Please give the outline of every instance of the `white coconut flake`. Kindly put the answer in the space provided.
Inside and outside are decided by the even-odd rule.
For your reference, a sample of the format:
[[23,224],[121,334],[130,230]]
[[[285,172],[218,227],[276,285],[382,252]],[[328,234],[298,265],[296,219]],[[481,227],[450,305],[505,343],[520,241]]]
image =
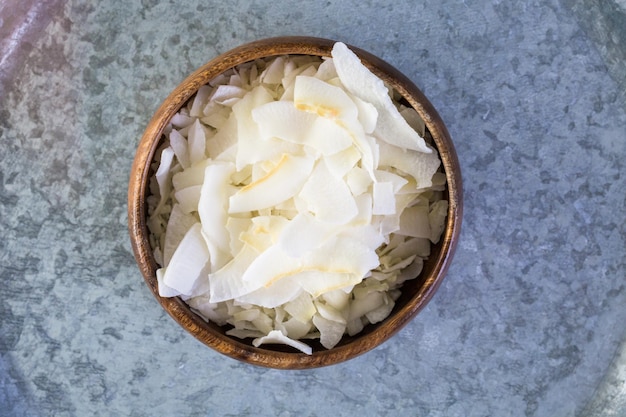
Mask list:
[[235,299],[243,295],[250,293],[259,287],[259,285],[250,285],[243,280],[243,276],[252,263],[256,260],[258,253],[255,249],[245,244],[240,252],[235,255],[227,264],[215,272],[209,273],[208,277],[210,285],[210,303],[216,303],[222,301]]
[[286,336],[278,330],[271,330],[267,335],[253,340],[253,344],[256,348],[264,344],[275,343],[287,345],[295,348],[308,355],[312,355],[312,348],[306,344],[292,339]]
[[297,297],[297,295],[303,290],[298,281],[291,280],[289,279],[282,279],[268,287],[261,287],[238,298],[242,302],[266,308],[272,309],[281,306]]
[[209,253],[201,233],[201,227],[200,223],[196,223],[189,230],[181,241],[163,275],[163,283],[168,287],[177,291],[181,294],[188,295],[192,295],[192,291],[196,285],[196,282],[204,277],[205,268],[209,261]]
[[284,73],[286,57],[282,56],[279,56],[271,62],[268,66],[262,73],[260,77],[261,82],[268,84],[279,84],[284,77]]
[[154,211],[157,216],[161,209],[167,200],[171,189],[172,188],[169,179],[171,172],[171,168],[174,157],[174,150],[170,147],[166,147],[161,154],[161,161],[158,169],[155,175],[159,190],[159,201]]
[[170,122],[174,127],[178,129],[186,127],[192,124],[196,119],[187,115],[180,113],[176,113],[172,118]]
[[317,327],[320,332],[320,342],[325,348],[330,349],[336,345],[340,340],[345,332],[346,328],[346,324],[324,318],[320,315],[315,315],[312,320],[314,325]]
[[181,292],[172,288],[171,288],[164,283],[163,279],[165,271],[165,268],[159,268],[156,272],[158,292],[161,297],[175,297],[181,295]]
[[172,256],[176,249],[179,245],[183,238],[192,226],[198,222],[195,216],[184,212],[179,204],[175,204],[172,208],[168,221],[165,236],[163,248],[163,265],[168,266]]
[[216,270],[222,267],[233,256],[230,256],[230,234],[226,227],[228,219],[228,203],[230,196],[234,193],[235,189],[230,183],[230,176],[234,173],[235,168],[233,163],[215,163],[208,166],[205,170],[205,179],[201,188],[200,197],[197,210],[202,226],[202,231],[211,255],[211,264],[212,270]]
[[333,46],[332,54],[339,77],[347,90],[352,94],[373,105],[378,113],[378,121],[374,130],[377,137],[382,140],[396,146],[426,153],[432,152],[423,139],[407,122],[402,116],[392,101],[387,88],[381,79],[376,76],[361,63],[357,55],[344,44],[338,42]]
[[202,185],[195,185],[174,192],[174,197],[180,205],[181,209],[184,213],[191,213],[197,211],[201,193]]
[[302,256],[308,252],[316,249],[325,242],[338,231],[336,225],[320,221],[307,212],[299,212],[289,223],[285,228],[280,236],[278,243],[283,251],[292,257],[298,257]]
[[297,109],[292,101],[280,100],[282,101],[273,101],[260,106],[252,110],[252,118],[257,123],[260,133],[259,138],[265,140],[273,138],[278,138],[290,142],[300,144],[305,144],[307,137],[307,133],[311,128],[317,117],[316,115]]
[[314,77],[298,76],[295,81],[294,100],[296,108],[308,112],[313,113],[325,118],[332,119],[356,119],[358,116],[358,110],[354,102],[343,89],[327,83]]
[[212,101],[219,104],[226,105],[237,102],[237,100],[242,98],[247,92],[243,87],[236,86],[230,85],[220,85],[214,92],[211,98]]
[[373,185],[373,190],[372,194],[373,198],[373,208],[372,215],[393,215],[396,213],[395,198],[394,187],[392,182],[375,182]]
[[209,160],[205,159],[185,169],[175,173],[172,177],[171,182],[175,191],[177,191],[188,187],[202,185],[204,181],[204,174],[207,166],[213,163]]
[[410,175],[416,181],[418,189],[427,188],[431,187],[433,176],[439,167],[441,163],[437,152],[425,153],[405,149],[385,143],[379,144],[380,156],[379,167],[394,168]]
[[300,189],[307,179],[313,166],[313,159],[309,157],[302,157],[283,154],[281,158],[278,162],[266,175],[254,182],[243,187],[229,199],[229,213],[236,213],[257,210],[274,206],[287,200],[295,195]]
[[404,210],[400,218],[400,234],[407,236],[421,238],[431,238],[431,228],[429,218],[429,209],[428,205],[415,205]]
[[196,119],[194,123],[189,127],[188,136],[188,146],[189,160],[191,165],[206,160],[205,152],[206,150],[206,136],[204,128],[201,124],[199,119]]
[[298,296],[284,305],[284,310],[297,320],[303,323],[309,323],[313,316],[317,311],[310,295],[310,294],[303,292]]
[[192,106],[189,113],[191,117],[199,117],[203,115],[202,111],[208,98],[211,93],[213,89],[210,86],[206,85],[200,87],[194,97],[193,101]]
[[298,196],[306,203],[310,212],[314,214],[317,219],[324,222],[336,224],[344,224],[348,222],[357,214],[358,210],[356,204],[348,186],[343,180],[334,176],[328,169],[324,161],[320,161],[307,180]]

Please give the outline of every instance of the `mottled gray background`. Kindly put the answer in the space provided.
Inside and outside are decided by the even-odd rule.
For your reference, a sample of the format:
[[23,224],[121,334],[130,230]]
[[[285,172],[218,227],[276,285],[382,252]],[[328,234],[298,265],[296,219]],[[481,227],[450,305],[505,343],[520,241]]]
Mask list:
[[[626,416],[625,164],[626,148],[626,4],[625,0],[467,1],[408,1],[338,0],[314,2],[263,0],[241,2],[201,1],[0,1],[0,414],[4,416],[356,416]],[[446,122],[457,148],[465,180],[465,218],[458,251],[445,282],[424,312],[388,343],[348,363],[311,371],[276,371],[245,365],[211,351],[179,328],[162,310],[144,284],[132,257],[126,226],[126,198],[128,175],[137,142],[152,113],[173,87],[198,66],[231,47],[259,38],[293,33],[338,39],[376,53],[406,73],[428,95]]]

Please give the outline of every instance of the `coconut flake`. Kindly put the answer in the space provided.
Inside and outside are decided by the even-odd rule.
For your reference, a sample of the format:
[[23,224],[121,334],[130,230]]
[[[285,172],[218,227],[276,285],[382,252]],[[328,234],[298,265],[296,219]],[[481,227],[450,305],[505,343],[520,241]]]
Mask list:
[[205,179],[201,189],[198,207],[198,212],[202,225],[202,232],[205,239],[211,255],[211,266],[212,270],[216,270],[220,268],[232,257],[230,254],[230,234],[226,227],[228,216],[228,203],[230,196],[234,193],[235,187],[230,185],[230,176],[234,173],[235,168],[233,163],[215,163],[207,166],[205,170]]
[[189,160],[191,165],[206,160],[205,152],[206,148],[206,136],[205,131],[200,122],[197,118],[194,123],[190,127],[188,133],[188,148]]
[[429,220],[429,209],[427,205],[417,205],[405,209],[400,217],[400,228],[398,233],[402,235],[420,238],[430,238],[431,234],[431,228]]
[[252,118],[257,123],[260,134],[259,138],[266,140],[273,138],[279,138],[294,143],[302,144],[306,142],[308,132],[317,118],[316,115],[297,109],[292,101],[273,101],[252,109]]
[[300,189],[309,175],[313,166],[313,159],[307,156],[303,157],[295,156],[288,154],[283,154],[281,158],[275,166],[265,175],[256,181],[243,187],[229,199],[229,213],[237,213],[262,209],[276,205],[294,196]]
[[373,185],[373,190],[372,194],[373,198],[373,206],[372,215],[392,215],[396,213],[394,187],[392,182],[375,182]]
[[316,249],[337,232],[337,226],[332,224],[320,221],[307,212],[298,212],[298,214],[290,221],[281,234],[278,242],[282,250],[292,257],[299,257],[312,250]]
[[174,192],[174,196],[176,200],[180,205],[181,210],[185,213],[191,213],[197,211],[201,193],[202,186],[200,184],[195,186],[191,186]]
[[213,89],[210,86],[206,85],[200,87],[194,97],[193,103],[189,113],[190,116],[195,117],[199,117],[203,115],[202,111],[205,105],[207,100]]
[[179,292],[178,294],[191,295],[199,279],[206,278],[206,267],[209,262],[209,253],[202,236],[200,223],[196,223],[189,230],[181,241],[163,275],[163,283],[168,287]]
[[354,198],[345,182],[331,174],[324,161],[319,161],[298,196],[306,203],[309,211],[315,215],[315,217],[321,221],[336,224],[344,224],[348,222],[357,214],[358,210]]
[[159,201],[154,211],[155,215],[159,213],[169,196],[171,185],[169,181],[173,159],[175,154],[171,147],[168,147],[162,150],[160,164],[155,175],[159,189]]
[[426,153],[432,152],[431,148],[427,147],[423,138],[406,122],[393,103],[388,90],[383,81],[371,72],[368,68],[363,65],[357,55],[344,44],[339,42],[333,46],[332,54],[339,77],[348,91],[362,100],[371,104],[377,109],[378,117],[375,133],[378,138],[393,145],[408,149]]
[[292,347],[308,355],[312,355],[312,348],[304,343],[292,339],[286,336],[278,330],[271,330],[267,335],[253,340],[253,344],[256,348],[264,344],[269,344],[274,343],[287,345]]
[[320,315],[315,315],[312,320],[315,325],[320,332],[320,343],[327,349],[332,349],[341,339],[346,329],[346,324],[332,320],[325,318]]
[[255,249],[245,244],[242,249],[236,256],[220,269],[214,272],[210,273],[208,277],[210,285],[210,303],[216,303],[222,301],[231,300],[249,293],[260,287],[258,285],[254,286],[249,284],[242,279],[246,271],[252,263],[256,260],[258,253]]
[[431,186],[433,176],[441,164],[438,154],[434,151],[428,154],[405,149],[385,143],[379,143],[380,156],[379,167],[394,168],[412,176],[416,183],[416,188],[427,188]]
[[358,110],[355,104],[346,93],[343,89],[329,84],[314,77],[298,76],[295,81],[294,100],[296,108],[308,112],[313,113],[325,118],[334,119],[356,119],[358,116]]
[[168,221],[165,236],[163,248],[163,265],[168,266],[172,256],[179,245],[183,238],[192,226],[197,223],[196,217],[190,214],[184,212],[179,204],[175,204],[172,208]]

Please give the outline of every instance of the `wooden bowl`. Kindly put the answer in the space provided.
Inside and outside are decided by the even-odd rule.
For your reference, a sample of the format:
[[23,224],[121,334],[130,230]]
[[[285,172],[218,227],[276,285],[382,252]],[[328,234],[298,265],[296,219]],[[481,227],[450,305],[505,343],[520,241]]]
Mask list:
[[334,40],[306,37],[280,37],[256,41],[236,48],[213,59],[191,74],[167,97],[149,122],[138,147],[130,175],[128,197],[128,217],[130,237],[136,260],[146,283],[162,307],[185,329],[203,343],[226,356],[252,364],[279,369],[299,369],[320,367],[338,363],[353,358],[374,348],[388,339],[414,318],[433,296],[444,277],[453,255],[460,231],[462,215],[462,188],[460,168],[454,147],[446,127],[433,106],[420,90],[405,76],[386,62],[367,52],[350,46],[368,68],[396,90],[422,117],[439,153],[447,180],[446,198],[449,202],[447,222],[440,242],[434,246],[420,276],[403,284],[402,293],[389,317],[380,323],[368,326],[359,334],[353,337],[345,336],[337,346],[329,351],[314,342],[312,355],[303,354],[285,346],[269,345],[254,348],[251,342],[226,335],[227,328],[208,323],[195,313],[179,298],[163,298],[158,295],[156,273],[157,267],[148,239],[146,199],[149,193],[148,182],[154,173],[151,168],[155,152],[163,138],[163,130],[172,117],[199,88],[220,74],[240,64],[265,57],[289,54],[330,56]]

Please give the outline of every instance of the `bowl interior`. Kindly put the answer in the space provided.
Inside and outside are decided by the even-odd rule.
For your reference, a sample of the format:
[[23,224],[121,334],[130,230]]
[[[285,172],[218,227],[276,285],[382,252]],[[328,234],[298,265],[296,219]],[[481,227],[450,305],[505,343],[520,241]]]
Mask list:
[[363,50],[350,46],[368,68],[389,85],[399,92],[408,105],[414,108],[425,122],[427,134],[439,152],[447,182],[444,198],[449,202],[448,215],[444,232],[438,244],[434,245],[421,273],[417,278],[404,283],[402,293],[389,317],[381,323],[366,326],[362,332],[353,337],[345,336],[335,348],[327,350],[314,340],[311,344],[315,353],[307,355],[286,346],[274,345],[252,346],[251,340],[242,340],[224,334],[229,328],[209,323],[196,314],[179,298],[163,298],[158,295],[156,275],[157,266],[149,243],[146,223],[148,187],[149,179],[155,174],[151,168],[156,149],[162,144],[164,128],[171,118],[194,95],[198,88],[228,69],[259,58],[288,54],[299,55],[329,56],[335,42],[331,40],[306,37],[282,37],[257,41],[236,48],[210,61],[190,75],[166,98],[149,123],[139,144],[131,171],[128,199],[128,215],[130,237],[136,259],[145,281],[160,304],[181,326],[206,345],[227,356],[256,365],[284,369],[297,369],[324,366],[344,361],[373,349],[398,331],[421,310],[432,297],[445,274],[454,252],[460,229],[462,214],[462,190],[459,164],[454,147],[445,125],[432,105],[419,89],[406,77],[386,62]]

